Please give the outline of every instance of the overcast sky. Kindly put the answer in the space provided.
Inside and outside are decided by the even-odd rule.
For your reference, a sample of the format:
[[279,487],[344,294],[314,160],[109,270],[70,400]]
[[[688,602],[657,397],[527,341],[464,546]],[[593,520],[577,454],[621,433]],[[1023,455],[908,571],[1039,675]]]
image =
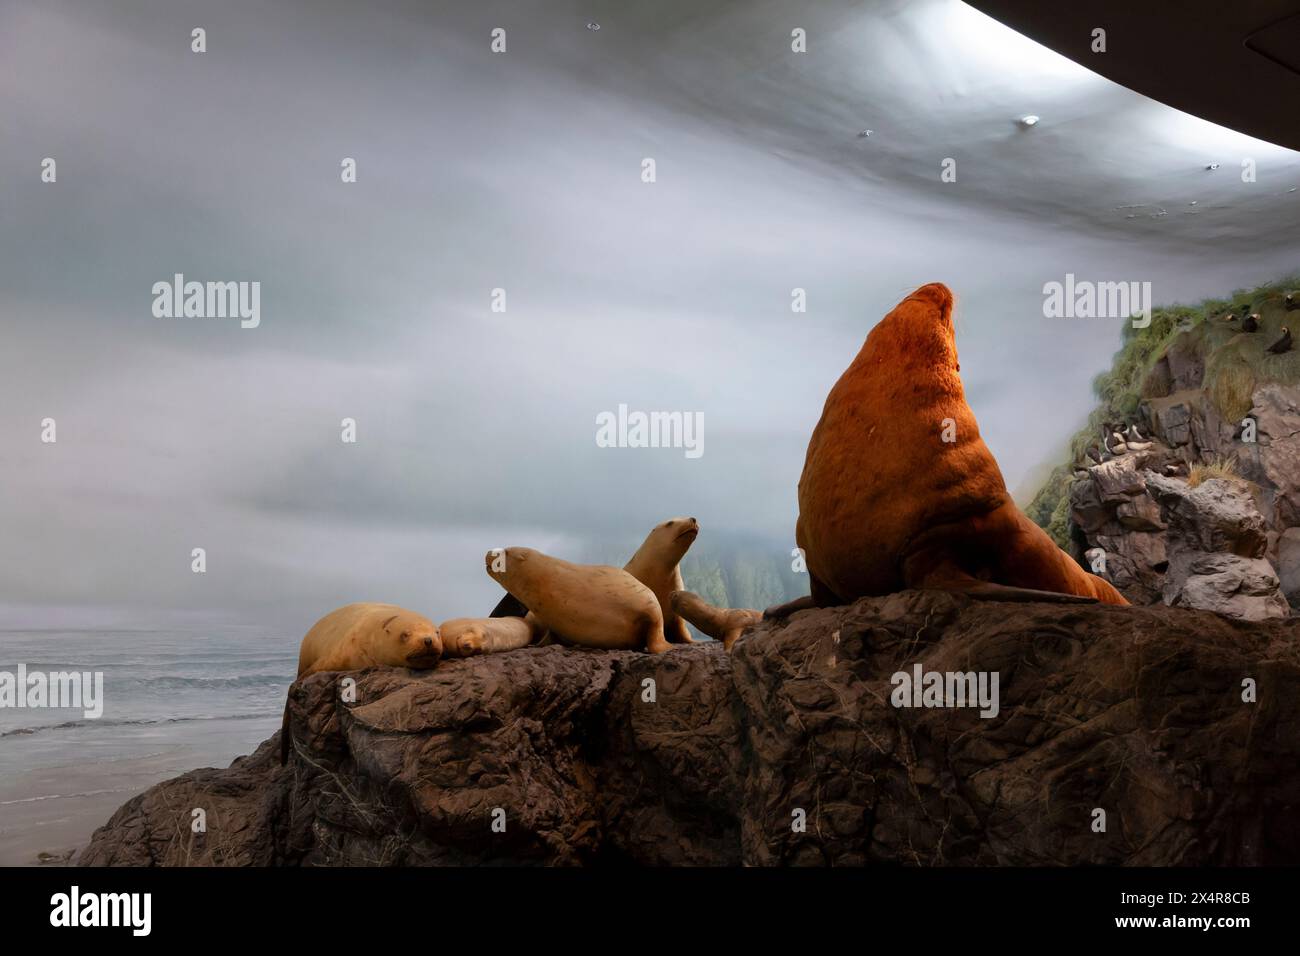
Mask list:
[[[1192,301],[1294,272],[1300,262],[1300,156],[1171,111],[1058,58],[952,0],[900,2],[393,3],[4,0],[0,7],[0,528],[0,627],[236,621],[303,629],[329,608],[355,600],[396,601],[438,618],[487,612],[500,594],[480,560],[488,547],[522,544],[577,558],[618,548],[669,515],[696,515],[704,540],[789,552],[805,445],[829,389],[879,318],[915,285],[943,280],[957,292],[958,343],[968,399],[1012,489],[1058,450],[1094,404],[1088,384],[1120,343],[1117,321],[1044,319],[1042,285],[1065,277],[1151,281],[1157,302]],[[152,286],[180,271],[187,279],[261,282],[261,326],[242,330],[237,320],[154,318]],[[703,451],[597,448],[595,416],[618,407],[703,413]],[[207,574],[190,572],[193,547],[207,549]],[[207,29],[207,53],[190,52],[192,28]],[[358,182],[341,183],[342,158],[357,159]],[[1257,160],[1258,182],[1241,183],[1241,159]],[[794,287],[807,289],[808,312],[790,312]],[[357,420],[358,442],[340,441],[342,418]],[[57,444],[39,441],[45,417],[57,420]],[[807,53],[791,52],[793,28],[807,30]],[[41,182],[43,158],[57,160],[57,183]],[[944,158],[957,160],[957,182],[939,181]],[[490,52],[493,28],[506,29],[506,53]],[[643,158],[655,159],[657,182],[641,182]],[[506,289],[507,312],[489,310],[496,287]]]

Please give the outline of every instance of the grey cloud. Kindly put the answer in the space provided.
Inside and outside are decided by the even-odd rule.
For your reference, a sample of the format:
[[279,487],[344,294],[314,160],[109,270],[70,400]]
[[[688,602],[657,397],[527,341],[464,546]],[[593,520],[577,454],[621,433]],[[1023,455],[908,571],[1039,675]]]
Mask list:
[[[28,622],[38,607],[82,608],[85,613],[301,623],[348,599],[397,600],[442,616],[485,611],[499,591],[480,570],[485,548],[519,542],[578,556],[617,554],[658,519],[688,512],[705,525],[699,547],[789,551],[805,443],[828,391],[873,324],[916,284],[942,279],[958,292],[958,340],[970,403],[1013,488],[1091,408],[1089,382],[1119,344],[1119,323],[1043,319],[1042,284],[1065,275],[1152,280],[1159,301],[1215,295],[1293,270],[1300,224],[1288,186],[1300,173],[1295,153],[1261,147],[1258,190],[1202,169],[1206,155],[1255,147],[1094,77],[1062,79],[1011,57],[1003,64],[947,34],[948,2],[423,4],[15,2],[0,12],[0,60],[19,81],[0,84],[6,127],[0,267],[3,518],[8,546],[0,555],[0,616]],[[149,315],[150,285],[181,271],[189,278],[262,281],[263,325],[253,332],[219,320],[158,320]],[[597,448],[594,416],[618,406],[703,413],[706,453]],[[787,54],[790,26],[809,29],[810,53]],[[507,26],[509,54],[487,53],[488,30]],[[209,53],[188,52],[190,27],[208,27]],[[192,546],[209,548],[209,574],[189,573]],[[38,422],[58,418],[58,446],[38,443]],[[39,183],[39,160],[58,157],[59,183]],[[358,158],[358,184],[339,183],[341,157]],[[939,183],[939,161],[958,158],[958,184]],[[341,418],[358,419],[360,443],[339,442]],[[1030,108],[1045,120],[1027,133],[1010,120]],[[809,313],[790,313],[791,288],[807,289]],[[658,183],[639,182],[642,157],[657,158]],[[507,289],[508,312],[489,312],[489,291]]]

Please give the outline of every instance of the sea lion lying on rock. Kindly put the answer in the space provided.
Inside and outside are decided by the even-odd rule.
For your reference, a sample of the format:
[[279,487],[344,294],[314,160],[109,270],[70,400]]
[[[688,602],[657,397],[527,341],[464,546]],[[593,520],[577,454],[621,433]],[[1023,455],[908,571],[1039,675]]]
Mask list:
[[[331,611],[312,626],[301,642],[297,678],[321,671],[346,671],[385,666],[425,669],[436,666],[443,650],[438,626],[424,616],[391,604],[355,603]],[[290,744],[289,712],[287,703],[282,726],[281,763],[286,763]]]
[[961,590],[978,597],[1009,600],[1096,600],[1121,606],[1128,603],[1112,585],[1084,570],[1016,507],[963,395],[952,319],[953,295],[942,283],[932,283],[915,290],[871,330],[860,352],[829,393],[821,418],[813,431],[798,489],[797,545],[804,551],[812,595],[768,611],[775,616],[801,607],[842,605],[860,598],[914,588]]
[[653,591],[625,570],[608,566],[576,565],[526,547],[489,550],[484,559],[487,573],[527,608],[538,625],[566,642],[591,647],[613,649],[643,649],[656,654],[670,649],[664,634],[662,610]]
[[532,615],[526,617],[455,618],[442,622],[439,627],[445,657],[465,657],[514,650],[530,645],[540,636],[541,629]]
[[[672,606],[670,596],[674,590],[684,590],[685,585],[680,572],[680,563],[686,552],[699,535],[700,526],[694,517],[678,517],[664,521],[654,527],[624,568],[628,572],[652,590],[658,599],[663,617],[666,638],[673,643],[692,643],[689,630]],[[491,617],[525,616],[529,608],[516,595],[507,593],[491,612]]]

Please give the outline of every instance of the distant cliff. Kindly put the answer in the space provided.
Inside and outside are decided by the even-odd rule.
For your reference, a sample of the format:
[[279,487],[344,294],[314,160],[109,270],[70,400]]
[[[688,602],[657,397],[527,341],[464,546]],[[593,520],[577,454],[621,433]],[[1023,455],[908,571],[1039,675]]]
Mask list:
[[[1183,604],[1237,614],[1286,613],[1269,594],[1280,593],[1300,610],[1300,348],[1274,355],[1266,350],[1291,326],[1300,342],[1300,310],[1288,310],[1283,296],[1300,284],[1295,279],[1195,305],[1155,310],[1148,329],[1125,327],[1124,341],[1112,368],[1094,381],[1100,404],[1071,442],[1070,461],[1058,465],[1026,511],[1085,566],[1099,550],[1106,556],[1106,574],[1132,601]],[[1099,465],[1087,456],[1090,445],[1100,452],[1104,422],[1135,423],[1154,446]],[[1216,535],[1209,527],[1227,521],[1253,522],[1258,518],[1258,534]],[[1258,331],[1244,332],[1240,319],[1243,311],[1260,315]],[[1215,481],[1211,495],[1194,491],[1205,480]],[[1148,475],[1160,476],[1162,488],[1149,488]],[[1171,508],[1181,516],[1172,531],[1168,520]]]

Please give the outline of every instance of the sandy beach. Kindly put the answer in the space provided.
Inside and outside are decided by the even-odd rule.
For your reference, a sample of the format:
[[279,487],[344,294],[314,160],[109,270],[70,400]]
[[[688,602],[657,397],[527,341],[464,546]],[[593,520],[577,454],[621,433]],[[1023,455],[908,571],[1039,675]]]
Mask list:
[[[92,833],[131,797],[158,782],[202,766],[225,767],[236,757],[249,753],[279,727],[284,694],[292,675],[295,640],[242,630],[199,635],[155,632],[0,632],[0,670],[13,670],[20,661],[30,669],[100,671],[104,674],[104,714],[95,721],[75,710],[0,708],[0,866],[53,865],[73,861]],[[50,651],[77,647],[78,660],[55,660]]]

